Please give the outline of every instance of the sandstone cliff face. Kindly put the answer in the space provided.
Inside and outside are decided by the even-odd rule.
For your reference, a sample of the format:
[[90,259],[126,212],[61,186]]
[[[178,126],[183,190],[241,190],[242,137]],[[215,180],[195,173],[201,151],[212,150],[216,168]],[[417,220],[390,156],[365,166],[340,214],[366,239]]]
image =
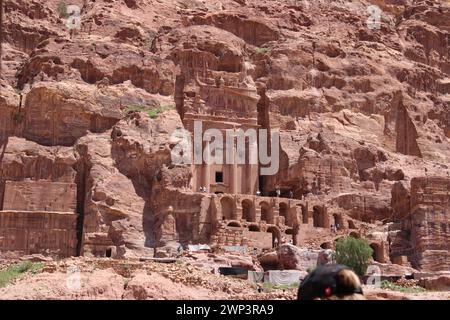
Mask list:
[[[207,79],[221,78],[228,87],[241,82],[256,93],[258,126],[280,130],[280,171],[261,182],[265,194],[273,196],[278,187],[286,197],[293,190],[294,198],[309,202],[311,211],[317,205],[326,207],[328,216],[345,217],[347,226],[368,237],[375,225],[393,222],[377,245],[390,239],[386,260],[407,257],[414,267],[433,270],[448,269],[446,239],[448,235],[448,204],[439,204],[443,216],[436,217],[430,204],[416,203],[415,179],[437,178],[428,180],[431,186],[449,178],[450,148],[450,9],[447,3],[436,1],[338,1],[183,1],[179,0],[157,1],[71,1],[81,8],[81,30],[69,32],[63,14],[58,11],[59,0],[44,1],[6,0],[2,67],[0,81],[0,196],[7,181],[40,180],[75,183],[77,187],[77,254],[132,256],[146,254],[146,248],[170,242],[173,229],[182,238],[206,241],[212,234],[205,226],[213,222],[210,213],[216,200],[192,191],[192,172],[188,166],[173,166],[170,157],[172,131],[186,125],[184,117],[196,78]],[[300,244],[317,246],[334,238],[323,231],[307,229]],[[378,5],[382,10],[379,29],[367,28],[368,5]],[[445,192],[445,188],[437,187],[431,194]],[[188,218],[195,210],[195,219]]]
[[118,105],[108,105],[108,102],[102,100],[105,96],[96,97],[96,93],[92,88],[84,86],[61,82],[55,83],[44,83],[34,86],[26,95],[26,102],[24,108],[24,125],[23,136],[28,140],[34,141],[43,145],[61,145],[72,146],[77,139],[85,135],[89,132],[100,133],[108,129],[120,119],[122,115]]
[[[97,251],[103,250],[102,246],[116,246],[118,256],[128,256],[145,253],[145,247],[148,243],[146,238],[152,235],[152,229],[145,222],[155,214],[153,207],[158,201],[152,191],[153,185],[163,166],[170,164],[170,155],[168,130],[181,126],[178,114],[173,111],[161,115],[155,121],[142,113],[132,113],[126,118],[119,122],[112,130],[100,135],[88,135],[79,140],[76,147],[85,171],[85,198],[83,231],[93,238],[88,240],[84,250],[95,255]],[[102,233],[106,242],[97,249],[95,243],[95,237],[102,237]],[[132,250],[127,254],[126,249]]]

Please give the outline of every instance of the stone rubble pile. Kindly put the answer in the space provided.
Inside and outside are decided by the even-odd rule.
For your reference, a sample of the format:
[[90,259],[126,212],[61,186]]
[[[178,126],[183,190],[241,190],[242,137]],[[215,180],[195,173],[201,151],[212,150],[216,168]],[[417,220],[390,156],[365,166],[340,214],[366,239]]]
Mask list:
[[420,282],[418,280],[402,278],[395,282],[395,284],[404,288],[415,288],[419,287],[418,283]]

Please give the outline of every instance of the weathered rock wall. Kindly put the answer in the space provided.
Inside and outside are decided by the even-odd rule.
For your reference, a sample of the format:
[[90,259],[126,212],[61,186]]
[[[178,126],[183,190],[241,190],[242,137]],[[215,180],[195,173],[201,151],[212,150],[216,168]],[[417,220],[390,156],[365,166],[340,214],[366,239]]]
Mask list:
[[411,201],[412,207],[411,218],[411,240],[416,262],[420,269],[430,271],[437,271],[448,270],[450,267],[450,237],[449,233],[450,227],[450,179],[430,177],[425,177],[421,178],[414,178],[411,182]]
[[[281,130],[282,136],[279,174],[262,180],[259,187],[265,196],[273,196],[279,187],[284,197],[292,196],[309,204],[309,208],[298,208],[295,218],[282,213],[273,200],[275,217],[255,207],[255,216],[286,233],[300,220],[301,244],[316,247],[334,240],[327,223],[344,220],[342,233],[353,232],[365,237],[372,229],[392,221],[405,221],[392,231],[391,255],[408,256],[411,261],[430,269],[445,265],[436,254],[447,240],[448,229],[441,187],[426,191],[423,199],[410,186],[411,179],[425,175],[447,177],[450,159],[449,40],[449,5],[433,0],[404,1],[297,1],[223,0],[215,2],[185,1],[73,1],[83,9],[81,30],[70,33],[58,8],[59,0],[5,0],[5,39],[0,89],[0,195],[4,193],[5,181],[44,180],[51,182],[75,183],[77,187],[76,211],[81,218],[77,223],[79,251],[94,255],[116,254],[120,256],[144,255],[153,234],[159,232],[164,241],[177,237],[199,241],[210,239],[212,230],[207,225],[222,217],[223,209],[217,199],[204,194],[191,193],[193,172],[189,166],[173,166],[169,151],[176,142],[168,138],[176,128],[186,126],[186,110],[203,119],[216,119],[215,125],[233,127],[237,122]],[[250,99],[236,99],[233,93],[227,107],[220,79],[226,87],[247,86],[252,92]],[[375,3],[383,9],[379,29],[367,28],[367,7]],[[212,87],[195,94],[197,77]],[[245,210],[240,202],[233,213],[240,218],[251,208],[250,201]],[[257,228],[249,221],[243,221],[246,228]],[[437,198],[434,203],[422,202],[428,197]],[[258,186],[245,190],[253,196]]]
[[76,213],[76,184],[37,181],[35,182],[28,181],[22,182],[10,181],[6,181],[3,204],[3,210],[28,211],[68,212],[72,213]]
[[77,254],[77,215],[73,213],[66,213],[39,211],[0,211],[0,252],[13,251],[23,254],[41,254],[59,257],[69,257]]

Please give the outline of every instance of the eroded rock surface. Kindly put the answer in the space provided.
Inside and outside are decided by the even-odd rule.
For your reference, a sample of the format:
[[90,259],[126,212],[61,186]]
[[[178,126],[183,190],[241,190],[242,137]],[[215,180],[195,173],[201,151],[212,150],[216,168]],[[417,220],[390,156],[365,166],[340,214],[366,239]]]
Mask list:
[[[356,0],[343,2],[311,1],[229,1],[72,1],[81,8],[81,29],[70,32],[58,0],[6,0],[0,94],[0,215],[6,211],[4,193],[8,181],[34,183],[42,189],[30,189],[31,199],[46,191],[44,183],[63,183],[74,186],[75,227],[71,226],[75,243],[70,250],[54,254],[135,258],[151,254],[154,247],[171,244],[207,243],[220,246],[255,248],[259,252],[281,245],[277,255],[267,253],[265,262],[288,269],[306,269],[294,251],[332,249],[337,238],[348,235],[369,239],[376,262],[431,272],[449,270],[450,159],[450,6],[440,1],[380,1]],[[205,128],[234,129],[264,128],[280,130],[280,168],[276,174],[261,178],[259,166],[235,166],[181,165],[172,163],[171,152],[179,140],[171,135],[179,128],[192,132],[194,120],[204,120]],[[368,28],[368,5],[378,5],[382,10],[379,28]],[[17,223],[43,208],[18,206]],[[144,285],[127,293],[132,297],[153,297],[153,293]],[[18,249],[11,244],[11,232],[0,237],[2,252]],[[61,213],[63,207],[52,203],[44,211]],[[208,192],[197,192],[205,185]],[[306,259],[317,263],[317,256]],[[43,253],[29,250],[25,254]]]

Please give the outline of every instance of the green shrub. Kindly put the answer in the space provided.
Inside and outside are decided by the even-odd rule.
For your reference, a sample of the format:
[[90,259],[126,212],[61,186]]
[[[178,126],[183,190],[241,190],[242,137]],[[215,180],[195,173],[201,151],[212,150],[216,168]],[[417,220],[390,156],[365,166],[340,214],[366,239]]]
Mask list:
[[4,287],[10,283],[13,280],[19,276],[27,272],[36,273],[43,267],[42,263],[34,263],[30,261],[26,261],[21,263],[10,266],[4,270],[0,271],[0,288]]
[[60,18],[68,18],[69,16],[67,11],[67,7],[66,3],[62,2],[61,1],[58,5],[57,10],[59,14]]
[[146,106],[142,105],[128,105],[125,109],[125,114],[126,114],[132,111],[142,112],[147,113],[150,118],[155,119],[159,114],[169,110],[173,109],[173,105],[163,105],[159,107],[154,108],[150,108]]
[[369,261],[373,253],[373,251],[369,244],[363,239],[357,239],[353,237],[349,236],[344,238],[339,239],[336,243],[336,249],[333,257],[336,262],[347,266],[360,276],[364,276],[366,273]]

